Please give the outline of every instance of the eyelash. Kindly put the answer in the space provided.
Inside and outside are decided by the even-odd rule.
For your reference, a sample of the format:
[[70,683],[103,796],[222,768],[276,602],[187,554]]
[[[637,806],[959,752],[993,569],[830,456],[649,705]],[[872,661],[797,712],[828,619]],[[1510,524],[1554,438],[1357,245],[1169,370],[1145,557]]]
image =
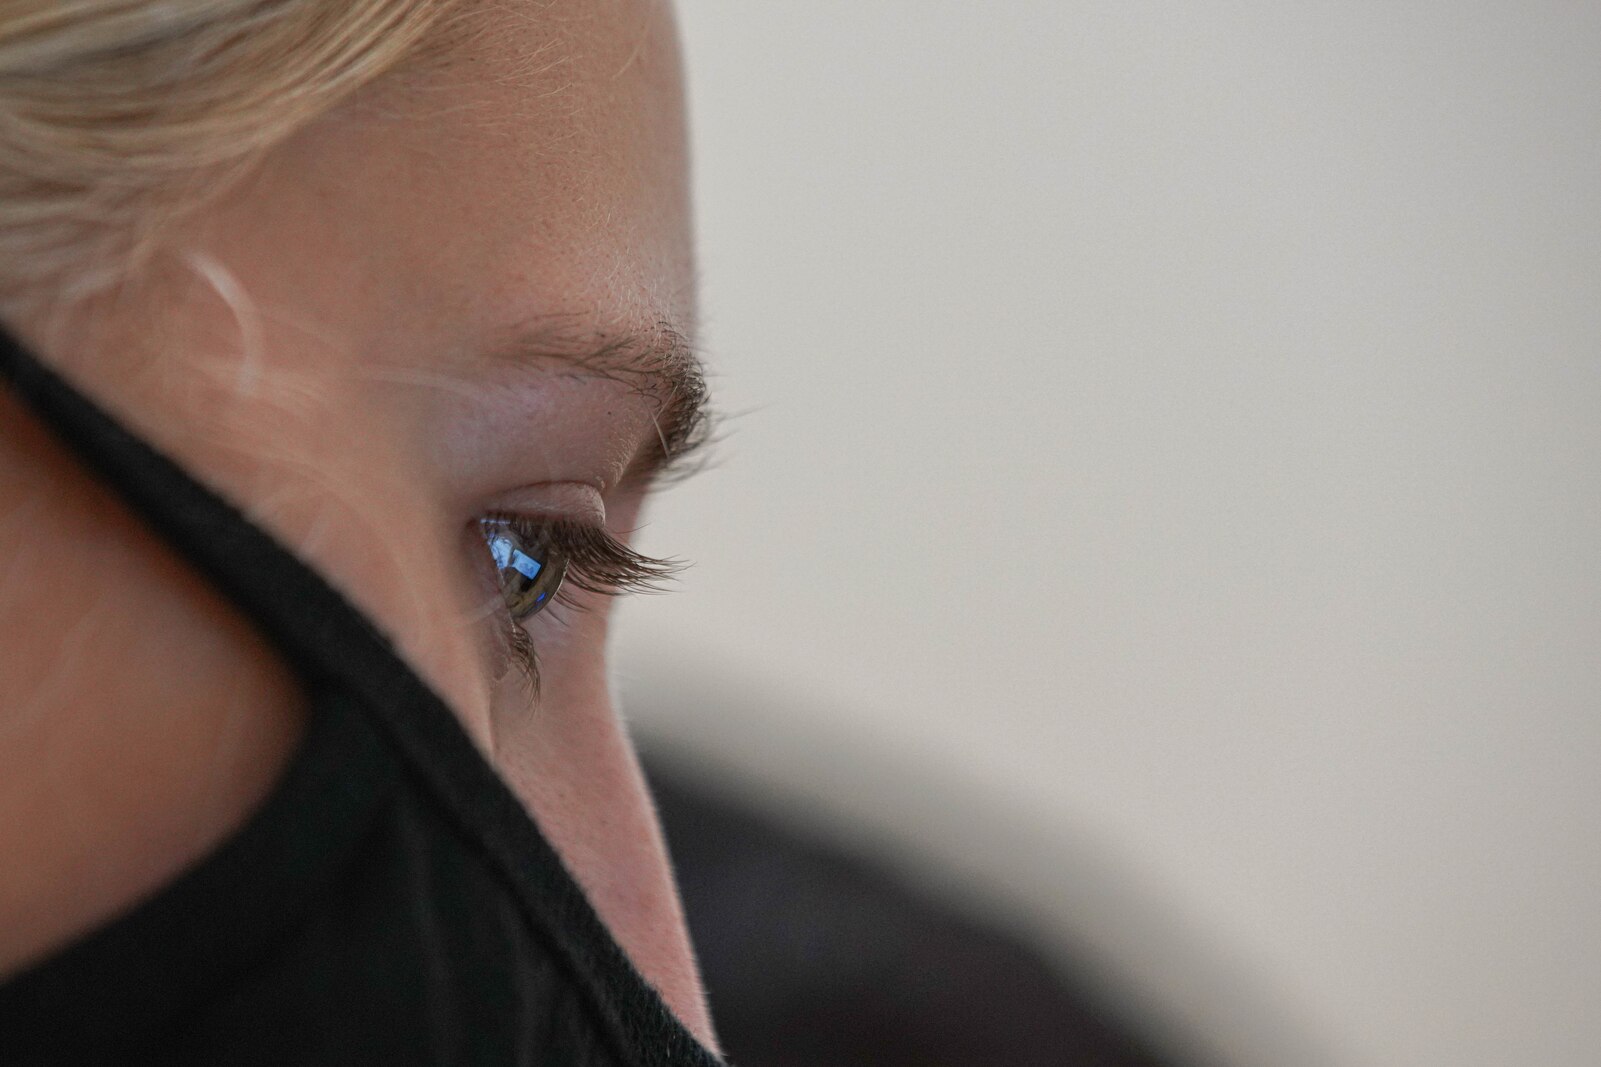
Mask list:
[[[549,606],[559,605],[574,610],[579,608],[572,595],[574,590],[607,596],[664,591],[666,583],[685,566],[681,561],[655,558],[637,552],[602,527],[570,519],[544,519],[516,513],[496,511],[483,516],[482,521],[505,525],[525,546],[540,546],[548,557],[556,557],[565,562],[565,575]],[[536,650],[520,619],[513,617],[508,609],[501,612],[513,664],[523,671],[535,693],[538,689],[539,673]],[[543,608],[525,613],[522,618],[530,618]]]

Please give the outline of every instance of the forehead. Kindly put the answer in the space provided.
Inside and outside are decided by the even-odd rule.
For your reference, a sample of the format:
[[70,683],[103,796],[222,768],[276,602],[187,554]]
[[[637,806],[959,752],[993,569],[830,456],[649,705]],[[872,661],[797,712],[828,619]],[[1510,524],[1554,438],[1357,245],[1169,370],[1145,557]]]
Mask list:
[[437,136],[474,168],[463,187],[475,187],[510,241],[532,239],[547,253],[561,256],[590,296],[626,304],[645,296],[660,301],[670,294],[644,291],[682,284],[690,243],[683,93],[677,37],[670,4],[657,0],[525,0],[519,3],[477,5],[461,33],[450,35],[445,48],[454,61],[425,75],[447,110]]
[[433,333],[443,320],[493,333],[543,315],[589,315],[626,330],[668,322],[687,332],[694,310],[683,99],[676,31],[669,5],[648,0],[523,0],[503,3],[470,2],[423,55],[366,91],[303,137],[285,161],[313,203],[305,215],[316,218],[335,200],[340,208],[339,233],[312,235],[317,244],[343,243],[330,258],[351,264],[350,286],[385,285],[392,327]]

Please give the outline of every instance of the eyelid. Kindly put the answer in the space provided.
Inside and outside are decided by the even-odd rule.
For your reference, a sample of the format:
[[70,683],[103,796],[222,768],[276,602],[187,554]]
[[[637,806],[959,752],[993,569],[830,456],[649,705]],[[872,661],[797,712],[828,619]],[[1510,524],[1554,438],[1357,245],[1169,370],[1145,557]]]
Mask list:
[[522,518],[545,522],[560,518],[604,527],[607,520],[604,486],[586,481],[556,481],[533,483],[500,493],[487,502],[489,509],[484,518]]

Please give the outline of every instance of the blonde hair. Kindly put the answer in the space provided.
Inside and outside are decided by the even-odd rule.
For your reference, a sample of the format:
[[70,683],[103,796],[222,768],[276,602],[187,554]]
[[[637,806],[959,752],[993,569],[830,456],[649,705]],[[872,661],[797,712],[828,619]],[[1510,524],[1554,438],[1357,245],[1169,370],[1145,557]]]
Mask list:
[[0,312],[19,301],[87,294],[118,281],[151,254],[164,230],[244,176],[268,149],[419,48],[453,0],[0,0]]

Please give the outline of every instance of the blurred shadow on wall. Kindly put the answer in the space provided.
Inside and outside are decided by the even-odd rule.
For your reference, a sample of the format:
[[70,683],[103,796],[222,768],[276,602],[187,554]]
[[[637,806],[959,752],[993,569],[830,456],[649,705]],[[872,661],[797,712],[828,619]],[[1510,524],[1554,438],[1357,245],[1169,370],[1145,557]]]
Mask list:
[[763,683],[695,671],[682,657],[632,657],[622,696],[659,804],[720,1034],[735,1067],[963,1067],[998,1064],[1104,1067],[1325,1067],[1335,1061],[1280,998],[1129,874],[1113,846],[1071,839],[1008,813],[985,784],[942,775],[935,786],[929,768],[857,738],[828,737],[825,724]]
[[924,894],[836,845],[792,831],[746,807],[697,788],[691,768],[652,761],[648,767],[721,1039],[736,1067],[974,1067],[1003,1063],[1017,1067],[1179,1067],[1180,1060],[1157,1054],[1143,1038],[1022,940],[973,915]]

